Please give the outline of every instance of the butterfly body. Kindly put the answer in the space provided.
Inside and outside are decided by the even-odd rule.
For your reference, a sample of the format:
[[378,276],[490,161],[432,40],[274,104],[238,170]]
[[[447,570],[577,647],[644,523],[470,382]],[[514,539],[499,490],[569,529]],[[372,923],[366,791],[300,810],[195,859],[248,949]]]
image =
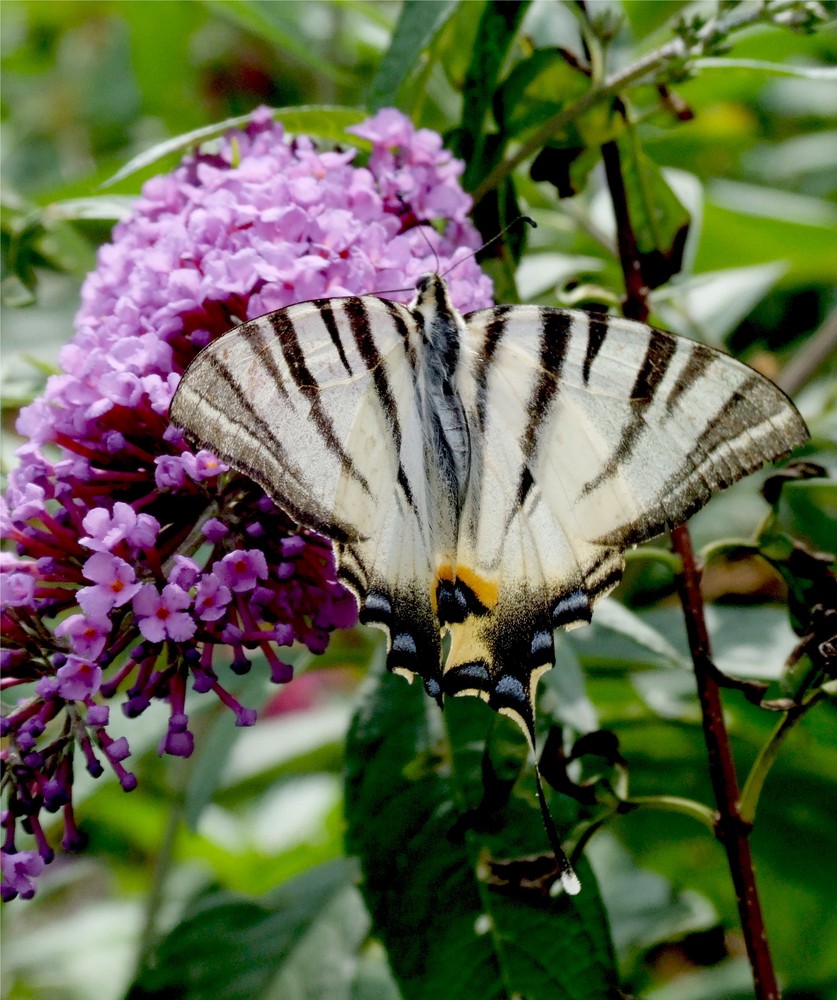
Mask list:
[[626,319],[534,306],[501,306],[461,316],[439,275],[422,278],[410,308],[371,296],[304,302],[245,323],[204,349],[185,374],[171,405],[171,418],[189,437],[259,483],[299,523],[327,534],[336,544],[340,577],[358,596],[361,620],[388,633],[388,669],[411,677],[419,675],[432,698],[475,694],[518,721],[534,747],[534,691],[539,676],[554,664],[553,631],[589,622],[594,604],[621,579],[625,549],[682,522],[719,490],[807,439],[807,428],[789,400],[767,379],[718,351]]

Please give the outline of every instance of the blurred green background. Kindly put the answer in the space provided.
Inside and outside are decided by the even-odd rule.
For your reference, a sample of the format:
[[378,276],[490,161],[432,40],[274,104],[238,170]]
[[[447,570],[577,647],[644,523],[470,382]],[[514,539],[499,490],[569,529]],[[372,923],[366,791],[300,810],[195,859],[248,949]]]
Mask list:
[[[127,725],[141,786],[129,796],[103,778],[77,796],[90,848],[78,858],[58,860],[52,877],[33,902],[4,907],[4,996],[117,999],[131,982],[148,934],[175,927],[187,903],[223,889],[257,895],[276,889],[271,909],[297,930],[265,947],[275,975],[253,996],[398,998],[399,994],[348,871],[336,868],[328,906],[296,916],[282,889],[343,852],[343,744],[357,690],[377,646],[374,636],[363,632],[339,637],[323,659],[298,658],[299,679],[278,695],[253,676],[239,695],[266,708],[252,731],[234,730],[225,712],[203,711],[192,761],[159,760],[155,750],[164,723],[151,712]],[[401,7],[398,3],[241,0],[109,2],[4,2],[2,17],[3,387],[4,463],[12,461],[14,411],[37,392],[71,331],[81,279],[142,178],[176,163],[175,153],[109,187],[101,188],[129,159],[174,136],[268,104],[369,106]],[[734,350],[774,377],[795,369],[788,383],[811,426],[816,459],[834,465],[834,361],[811,346],[835,308],[837,193],[837,89],[830,82],[751,68],[708,67],[675,89],[695,117],[684,124],[651,112],[642,124],[642,144],[694,217],[684,275],[652,296],[655,319],[670,328]],[[693,819],[641,810],[595,837],[589,851],[607,905],[625,989],[653,1000],[726,1000],[753,995],[722,849]],[[628,624],[616,614],[566,639],[548,693],[619,734],[636,795],[669,793],[710,802],[700,727],[674,606],[643,610],[655,587],[627,575]],[[768,780],[753,839],[771,942],[789,999],[837,998],[837,823],[837,747],[834,705],[825,704],[793,732]],[[516,181],[521,204],[540,223],[515,278],[522,299],[570,305],[588,289],[621,294],[621,275],[601,233],[610,225],[601,185],[565,203],[522,171]],[[389,97],[419,123],[447,133],[457,125],[469,49],[483,5],[427,3],[442,21],[428,56]],[[795,641],[784,609],[762,594],[746,612],[728,602],[710,608],[718,663],[732,672],[774,682]],[[728,57],[804,67],[834,65],[834,31],[808,35],[763,28],[735,37]],[[637,1],[588,5],[625,17],[610,54],[616,67],[668,40],[672,16],[711,5]],[[786,496],[784,522],[820,549],[834,546],[835,493],[822,483],[801,483]],[[766,509],[749,480],[718,499],[694,521],[697,543],[752,530]],[[580,51],[578,23],[568,5],[541,0],[527,11],[515,58],[550,44]],[[744,773],[775,725],[776,718],[730,695],[729,722]],[[341,994],[319,965],[325,952],[348,968]],[[242,948],[253,925],[249,916],[241,922]]]

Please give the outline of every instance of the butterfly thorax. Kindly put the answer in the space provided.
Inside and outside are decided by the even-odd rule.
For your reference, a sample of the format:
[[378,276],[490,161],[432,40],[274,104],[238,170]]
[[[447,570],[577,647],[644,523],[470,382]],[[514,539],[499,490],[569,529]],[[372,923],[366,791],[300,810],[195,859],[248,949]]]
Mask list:
[[442,481],[456,498],[455,508],[459,510],[464,502],[470,474],[470,438],[464,405],[457,391],[457,368],[460,363],[460,346],[465,332],[460,314],[453,307],[443,280],[437,274],[428,274],[418,281],[416,297],[410,307],[421,332],[421,342],[418,354],[417,380],[422,402],[426,445],[433,460],[433,467],[439,467]]

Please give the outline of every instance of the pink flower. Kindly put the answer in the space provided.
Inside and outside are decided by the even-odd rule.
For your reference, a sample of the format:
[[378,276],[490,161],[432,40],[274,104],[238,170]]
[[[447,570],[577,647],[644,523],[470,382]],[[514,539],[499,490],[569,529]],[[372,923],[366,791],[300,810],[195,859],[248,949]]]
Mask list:
[[173,558],[173,566],[168,574],[168,582],[175,584],[187,591],[191,589],[201,576],[201,567],[193,558],[187,557],[177,553]]
[[227,606],[232,598],[230,589],[221,583],[220,579],[214,573],[208,573],[202,577],[197,587],[195,597],[195,610],[198,616],[205,621],[216,621],[224,616]]
[[3,605],[11,607],[32,606],[34,599],[34,591],[35,583],[34,578],[28,573],[20,572],[0,573],[0,599]]
[[239,550],[229,554],[213,566],[213,571],[220,581],[236,593],[250,591],[257,585],[258,579],[265,579],[268,575],[266,560],[262,551],[255,549],[251,550]]
[[139,629],[144,638],[152,642],[161,642],[167,638],[177,642],[188,640],[196,633],[197,625],[192,616],[181,610],[189,606],[191,600],[188,593],[175,584],[167,584],[160,593],[154,584],[148,583],[140,588],[133,600],[133,608],[139,619]]
[[71,655],[65,664],[58,669],[56,676],[58,680],[58,695],[68,701],[83,701],[91,697],[98,692],[102,678],[102,670],[98,665],[79,656]]
[[195,454],[185,453],[182,457],[183,467],[187,475],[196,482],[215,477],[227,471],[228,467],[207,450],[202,450]]
[[170,489],[177,489],[183,485],[185,478],[185,471],[182,457],[165,455],[156,457],[154,461],[156,466],[155,473],[155,484],[159,490]]
[[45,865],[44,861],[36,851],[20,851],[12,853],[3,853],[1,862],[3,879],[2,896],[4,900],[9,900],[18,895],[24,899],[28,899],[35,895],[35,888],[33,880],[41,874]]
[[82,522],[88,535],[80,539],[81,545],[99,552],[110,552],[123,540],[137,548],[150,548],[155,544],[160,528],[159,522],[154,517],[144,513],[137,514],[133,507],[123,502],[117,501],[111,510],[101,507],[91,509]]
[[84,615],[76,614],[62,620],[55,628],[55,635],[59,637],[67,637],[74,652],[79,656],[94,659],[100,655],[104,648],[107,636],[111,630],[111,622],[106,616],[96,621]]
[[104,552],[97,552],[88,559],[82,568],[82,573],[86,579],[93,581],[95,586],[83,588],[77,592],[77,601],[89,619],[100,619],[108,615],[114,607],[120,607],[130,601],[140,588],[134,568],[121,558]]
[[[402,288],[397,298],[408,301],[419,275],[465,257],[450,276],[451,298],[463,313],[491,305],[491,284],[470,255],[481,239],[466,217],[471,202],[457,182],[462,169],[433,131],[417,130],[401,112],[387,109],[357,128],[373,145],[367,164],[358,167],[356,150],[324,151],[302,135],[290,142],[265,108],[245,128],[184,160],[172,173],[148,180],[130,216],[117,226],[83,286],[73,339],[59,353],[60,372],[49,379],[44,394],[20,412],[16,428],[28,440],[19,450],[0,512],[0,532],[16,555],[0,555],[4,643],[0,661],[13,686],[36,679],[34,692],[3,717],[0,758],[27,760],[26,768],[5,768],[2,851],[9,874],[3,897],[33,894],[33,879],[53,855],[37,819],[42,808],[62,811],[65,847],[80,843],[71,805],[76,762],[65,742],[69,733],[87,771],[97,777],[107,764],[128,792],[137,781],[121,764],[130,752],[126,738],[110,736],[108,701],[119,697],[123,714],[133,719],[158,699],[167,702],[170,723],[160,751],[187,757],[195,745],[185,706],[186,689],[215,695],[234,712],[237,725],[253,725],[257,712],[240,704],[218,679],[216,651],[239,672],[267,667],[272,681],[286,684],[294,671],[277,656],[276,647],[298,641],[314,651],[324,650],[332,630],[357,621],[355,598],[338,582],[331,543],[298,528],[262,492],[207,451],[192,453],[182,433],[167,423],[168,407],[185,367],[199,350],[237,323],[308,298]],[[34,837],[38,852],[16,851],[15,836]]]

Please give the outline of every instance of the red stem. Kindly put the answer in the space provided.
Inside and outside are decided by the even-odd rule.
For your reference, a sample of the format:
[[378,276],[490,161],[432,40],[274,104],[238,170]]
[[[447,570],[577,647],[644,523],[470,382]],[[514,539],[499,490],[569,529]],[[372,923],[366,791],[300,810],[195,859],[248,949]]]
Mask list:
[[723,705],[712,662],[700,588],[700,572],[696,564],[687,527],[683,524],[671,532],[673,550],[680,556],[683,568],[679,588],[702,714],[703,731],[708,754],[709,773],[718,813],[716,835],[725,849],[736,895],[744,940],[752,970],[756,997],[760,1000],[779,1000],[781,995],[773,966],[758,893],[749,839],[750,826],[742,821],[738,808],[739,786],[730,742],[723,715]]
[[[741,819],[738,807],[739,787],[732,750],[723,715],[723,707],[711,653],[700,586],[700,573],[695,561],[688,528],[682,525],[671,531],[672,547],[683,563],[679,590],[692,657],[707,750],[709,773],[717,809],[716,835],[725,849],[736,895],[744,940],[752,970],[757,1000],[779,1000],[781,996],[772,962],[763,920],[748,836],[751,829]],[[643,279],[641,262],[631,221],[617,143],[609,141],[602,148],[606,177],[612,199],[617,229],[617,245],[626,288],[623,311],[630,318],[646,321],[649,311],[647,297],[648,289]]]

